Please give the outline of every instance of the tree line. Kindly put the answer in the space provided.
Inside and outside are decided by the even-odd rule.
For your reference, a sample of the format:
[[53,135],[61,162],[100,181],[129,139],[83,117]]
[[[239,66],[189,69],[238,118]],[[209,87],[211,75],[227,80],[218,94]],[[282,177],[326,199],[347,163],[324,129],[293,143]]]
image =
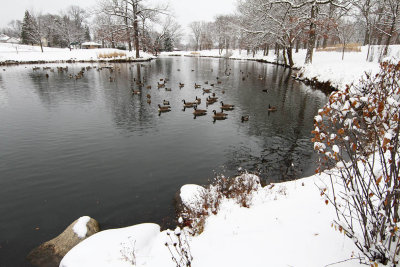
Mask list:
[[135,50],[138,58],[140,50],[156,54],[161,51],[171,51],[175,48],[200,50],[218,48],[221,54],[223,50],[238,49],[253,53],[263,50],[265,56],[271,50],[288,65],[294,65],[292,55],[302,48],[307,50],[305,63],[312,63],[314,49],[335,45],[342,45],[344,53],[347,44],[353,42],[365,45],[383,45],[381,57],[388,54],[389,44],[400,44],[400,0],[240,0],[237,4],[237,13],[229,15],[217,15],[213,22],[195,21],[189,24],[191,38],[185,48],[182,44],[182,28],[174,19],[167,6],[152,6],[144,0],[99,0],[96,7],[90,12],[74,5],[59,14],[34,15],[26,11],[23,21],[12,21],[3,32],[13,37],[21,37],[24,44],[41,44],[44,37],[51,46],[65,47],[94,39],[106,47]]
[[400,44],[400,0],[242,0],[238,2],[236,15],[225,15],[217,16],[213,22],[192,22],[190,26],[192,34],[191,47],[196,50],[208,49],[212,47],[220,49],[220,53],[225,49],[243,49],[253,53],[263,49],[264,55],[268,55],[270,48],[288,65],[293,66],[292,52],[297,52],[300,48],[307,49],[305,63],[312,63],[313,52],[315,48],[325,48],[330,45],[343,45],[343,52],[347,43],[354,42],[364,45],[383,45],[382,56],[388,55],[389,44]]

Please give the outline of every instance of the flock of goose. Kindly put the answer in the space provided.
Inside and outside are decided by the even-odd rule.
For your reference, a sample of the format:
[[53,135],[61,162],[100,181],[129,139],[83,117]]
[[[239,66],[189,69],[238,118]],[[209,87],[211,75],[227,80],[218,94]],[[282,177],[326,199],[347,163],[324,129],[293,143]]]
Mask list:
[[[201,104],[202,100],[196,96],[194,101],[190,102],[183,99],[183,110],[186,110],[188,108],[193,108],[193,113],[195,119],[198,116],[203,116],[207,115],[208,110],[204,109],[200,109],[197,107]],[[232,104],[227,104],[220,100],[220,106],[221,112],[217,112],[216,109],[212,110],[212,117],[214,121],[219,120],[224,120],[228,118],[228,113],[224,112],[234,110],[235,106]],[[201,89],[203,95],[208,94],[207,98],[205,99],[206,107],[212,105],[218,101],[218,96],[211,89],[202,88],[202,84],[194,83],[194,89]],[[168,112],[172,110],[171,107],[170,102],[164,99],[161,104],[157,104],[159,114]],[[157,83],[157,88],[159,89],[163,88],[167,91],[172,91],[171,87],[167,87],[169,80],[168,78],[161,78]],[[208,85],[214,88],[215,84],[223,84],[219,77],[216,77],[216,83],[210,83],[206,80],[203,85]],[[249,120],[249,115],[241,115],[241,121],[244,122]],[[273,112],[277,111],[277,108],[269,105],[267,109],[269,112]],[[151,95],[147,93],[147,103],[151,104]],[[181,90],[186,84],[179,82],[178,86]],[[140,94],[140,91],[133,90],[133,94]],[[145,87],[151,90],[151,84]],[[225,90],[222,90],[221,93],[225,95]],[[146,81],[144,78],[144,82]]]
[[[196,96],[194,102],[189,102],[184,99],[182,100],[183,104],[183,109],[189,108],[193,108],[193,113],[194,117],[207,115],[207,110],[198,108],[202,100]],[[213,110],[213,114],[212,116],[214,120],[222,120],[227,119],[228,114],[222,111],[234,110],[234,105],[230,104],[224,104],[223,101],[220,101],[221,107],[221,112],[217,112],[216,110]],[[218,102],[218,98],[215,93],[213,93],[211,89],[202,88],[202,94],[211,94],[206,99],[206,106],[208,106]],[[171,107],[169,101],[163,100],[163,104],[158,104],[158,110],[159,114],[171,111]],[[166,87],[169,80],[168,78],[160,79],[160,81],[163,83],[157,82],[158,89],[163,88],[167,91],[171,91],[171,88]],[[202,87],[201,84],[194,83],[194,89],[198,89]],[[179,88],[181,89],[186,85],[180,82],[179,83]],[[222,83],[217,76],[217,85]],[[243,117],[243,121],[248,121],[248,116],[245,117],[247,118]],[[208,81],[203,83],[207,86]],[[214,86],[216,84],[210,84],[210,86]],[[147,97],[151,98],[148,93]]]
[[[120,72],[120,67],[116,66],[88,66],[86,67],[82,67],[77,74],[68,74],[68,78],[77,80],[83,78],[85,71],[88,71],[92,69],[99,71],[106,69],[110,71],[109,82],[115,82],[115,76],[110,75],[115,71]],[[182,100],[183,104],[183,111],[187,108],[193,108],[193,112],[194,118],[207,115],[207,110],[198,108],[202,100],[196,96],[195,100],[191,102],[186,101],[185,99]],[[220,100],[220,112],[217,112],[214,108],[212,116],[214,122],[217,120],[224,120],[228,118],[228,113],[225,112],[234,110],[235,106],[231,104],[227,104]],[[194,83],[194,89],[198,89],[202,88],[202,94],[209,94],[205,100],[206,106],[207,107],[217,102],[219,97],[213,92],[211,88],[205,88],[200,84]],[[159,115],[171,111],[171,106],[169,100],[163,100],[161,104],[157,104]],[[169,80],[168,78],[161,78],[157,84],[158,89],[164,88],[165,91],[172,91],[172,87],[167,87]],[[150,85],[145,86],[146,78],[137,81],[135,77],[134,80],[139,87],[140,88],[144,87],[149,90],[153,87]],[[208,85],[214,88],[215,84],[223,84],[220,78],[216,76],[216,83],[210,83],[206,80],[203,85]],[[64,67],[56,67],[57,73],[68,73],[68,66]],[[46,72],[44,77],[49,78],[47,71],[54,72],[55,69],[48,67],[41,68]],[[267,109],[270,112],[278,111],[276,107],[269,105]],[[241,116],[241,121],[244,122],[250,120],[248,115]],[[140,90],[132,90],[132,95],[139,95],[143,92]],[[147,103],[151,105],[151,96],[148,92],[147,97]],[[185,87],[184,83],[179,82],[178,86],[180,90]],[[33,67],[33,72],[42,69],[39,67]],[[225,95],[225,89],[220,92]],[[242,80],[246,78],[246,76],[242,76]],[[259,80],[265,77],[259,76]],[[230,73],[225,75],[229,77]],[[267,92],[267,89],[262,91]]]

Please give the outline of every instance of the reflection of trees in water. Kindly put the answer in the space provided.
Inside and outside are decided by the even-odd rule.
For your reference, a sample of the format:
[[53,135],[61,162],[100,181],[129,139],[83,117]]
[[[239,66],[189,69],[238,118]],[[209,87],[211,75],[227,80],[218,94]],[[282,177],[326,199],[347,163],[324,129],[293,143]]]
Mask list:
[[33,72],[29,72],[28,76],[33,83],[33,87],[38,95],[42,103],[49,107],[52,106],[56,106],[63,102],[71,100],[76,103],[86,103],[92,101],[95,93],[93,93],[94,87],[91,85],[92,79],[87,77],[91,75],[85,72],[85,73],[82,79],[76,80],[68,76],[70,73],[77,72],[76,67],[69,67],[69,72],[59,73],[55,72],[53,73],[49,73],[50,77],[48,78],[44,77],[46,72],[39,71]]
[[[321,94],[312,95],[312,91],[301,90],[299,83],[290,78],[290,71],[272,66],[272,73],[268,72],[267,78],[262,82],[255,82],[258,73],[254,73],[248,84],[252,86],[246,92],[239,92],[240,107],[244,110],[253,110],[249,122],[245,124],[246,134],[259,140],[257,149],[251,150],[245,146],[233,147],[228,153],[228,159],[226,163],[226,167],[233,170],[240,166],[250,171],[257,172],[269,182],[289,180],[312,174],[314,170],[316,155],[310,140],[313,126],[313,118],[326,99],[320,100]],[[274,103],[278,106],[278,110],[275,114],[266,112],[267,103]],[[269,90],[267,94],[259,94],[262,88],[267,86]],[[254,110],[258,106],[262,108]]]
[[[155,127],[155,108],[148,104],[146,94],[145,87],[140,85],[144,77],[147,81],[149,78],[146,69],[149,66],[143,66],[138,63],[129,67],[125,64],[119,64],[120,72],[115,83],[105,83],[104,93],[106,101],[110,106],[112,114],[112,119],[118,128],[131,132],[139,131],[143,133],[152,129]],[[141,91],[141,94],[137,95],[132,94],[133,90],[137,90]]]
[[8,96],[7,92],[5,88],[4,82],[2,76],[1,72],[0,75],[0,106],[6,105],[6,104],[8,101]]

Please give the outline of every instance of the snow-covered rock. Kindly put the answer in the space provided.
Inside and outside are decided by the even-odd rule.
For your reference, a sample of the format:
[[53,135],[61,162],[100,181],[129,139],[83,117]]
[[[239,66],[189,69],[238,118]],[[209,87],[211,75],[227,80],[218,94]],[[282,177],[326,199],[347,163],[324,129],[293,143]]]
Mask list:
[[100,230],[98,222],[92,218],[88,216],[83,216],[68,226],[60,235],[53,239],[42,244],[38,247],[32,250],[27,257],[27,258],[33,265],[38,266],[57,266],[61,260],[67,253],[69,251],[83,240],[86,238],[91,236],[96,233]]

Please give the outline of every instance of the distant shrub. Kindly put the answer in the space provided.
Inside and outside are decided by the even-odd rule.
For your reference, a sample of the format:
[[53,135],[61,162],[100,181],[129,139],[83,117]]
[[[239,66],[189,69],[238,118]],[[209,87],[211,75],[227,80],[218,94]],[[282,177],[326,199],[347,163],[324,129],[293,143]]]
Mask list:
[[[343,50],[343,44],[338,44],[324,48],[320,47],[321,48],[317,48],[317,51],[324,51],[331,52],[329,51],[342,52]],[[350,43],[345,45],[345,52],[361,52],[361,45],[357,43]]]
[[330,97],[328,102],[315,118],[314,143],[314,147],[321,155],[321,163],[319,171],[336,166],[337,170],[330,171],[331,179],[331,185],[321,189],[321,195],[326,197],[326,202],[334,205],[337,214],[336,227],[353,240],[355,244],[374,266],[379,262],[385,264],[395,265],[399,263],[400,243],[400,219],[399,215],[400,193],[400,153],[399,149],[400,91],[400,63],[392,64],[386,62],[381,64],[381,71],[375,76],[367,75],[358,86],[348,86],[345,91],[334,92]]
[[104,53],[102,53],[98,54],[98,58],[101,59],[106,59],[117,58],[121,58],[126,57],[126,53],[122,52],[118,52],[114,51],[116,52]]

